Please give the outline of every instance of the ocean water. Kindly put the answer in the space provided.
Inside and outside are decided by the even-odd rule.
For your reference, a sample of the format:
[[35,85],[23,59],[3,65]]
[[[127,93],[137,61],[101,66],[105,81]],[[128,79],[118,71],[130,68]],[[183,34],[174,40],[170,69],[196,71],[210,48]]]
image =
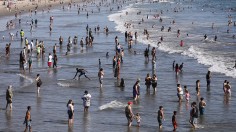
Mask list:
[[[0,73],[1,84],[0,91],[0,119],[0,131],[24,131],[23,123],[27,105],[32,105],[32,125],[33,131],[81,131],[85,132],[104,131],[126,132],[139,131],[159,131],[156,116],[159,105],[164,105],[165,120],[162,131],[172,131],[171,117],[173,111],[177,110],[178,131],[194,131],[188,122],[189,118],[190,103],[186,102],[178,103],[176,93],[176,82],[181,83],[182,87],[187,85],[191,95],[190,102],[199,100],[195,92],[195,80],[201,80],[201,96],[205,98],[207,105],[204,116],[199,118],[197,131],[234,131],[236,122],[234,109],[236,108],[234,91],[236,72],[232,67],[236,58],[235,47],[236,40],[231,37],[236,33],[234,25],[227,27],[228,15],[232,15],[232,21],[235,21],[235,1],[209,0],[206,5],[206,0],[164,1],[157,2],[147,1],[131,1],[103,1],[99,11],[97,6],[100,1],[96,1],[95,4],[87,3],[80,4],[81,11],[78,16],[78,7],[73,5],[70,10],[65,4],[65,10],[60,7],[44,12],[39,11],[36,15],[25,14],[21,16],[22,21],[21,25],[12,17],[0,19],[0,23],[5,23],[6,19],[14,19],[16,27],[12,29],[1,28],[0,36],[5,36],[5,39],[0,41],[1,48]],[[36,53],[33,54],[33,68],[30,74],[26,69],[25,74],[19,70],[19,54],[24,45],[20,43],[20,38],[15,38],[12,42],[10,58],[5,58],[5,44],[9,42],[8,32],[18,32],[21,28],[29,40],[34,39],[43,40],[46,47],[45,61],[36,58]],[[143,51],[149,45],[158,47],[157,54],[156,72],[158,77],[157,91],[146,92],[144,79],[147,73],[151,73],[152,69],[151,62],[147,63],[144,58]],[[135,120],[132,127],[128,128],[124,112],[124,108],[128,101],[132,100],[132,88],[137,78],[141,78],[141,92],[140,99],[132,105],[134,113],[139,112],[141,116],[141,127],[137,128]],[[115,36],[119,36],[119,41],[124,49],[125,53],[124,61],[121,65],[121,71],[120,76],[125,79],[125,88],[118,87],[119,81],[113,77],[112,59],[114,55]],[[68,37],[77,35],[79,40],[86,37],[86,24],[92,29],[94,38],[93,47],[87,47],[82,51],[79,46],[73,46],[69,55],[65,55]],[[64,40],[62,48],[57,47],[58,63],[58,69],[49,69],[46,62],[48,53],[52,52],[53,45],[58,42],[59,36],[63,36]],[[13,101],[13,111],[5,111],[5,90],[9,84],[13,85],[14,94]],[[67,112],[66,103],[71,98],[75,104],[74,126],[69,128],[67,124]],[[84,113],[81,98],[86,89],[92,95],[91,106],[88,113]],[[124,37],[124,31],[138,32],[138,39],[134,43],[130,51]],[[97,75],[99,57],[105,72],[103,88],[100,89]],[[84,68],[88,71],[89,80],[83,77],[79,80],[72,80],[76,71],[75,67]],[[222,85],[224,80],[230,80],[232,88],[232,94],[230,98],[223,96]],[[173,59],[178,63],[184,62],[184,70],[180,75],[176,76],[172,69]],[[39,72],[44,83],[38,96],[34,79]],[[212,71],[212,82],[210,90],[206,88],[205,76],[208,70]],[[38,24],[30,34],[29,21],[38,18]],[[50,16],[54,17],[52,33],[49,32]],[[150,32],[150,38],[147,40],[143,33],[144,27]],[[159,23],[159,18],[153,18],[154,14],[159,14],[163,21]],[[101,30],[95,33],[93,29],[99,24]],[[124,28],[124,23],[131,23],[131,28]],[[156,45],[163,35],[164,40],[160,45]],[[110,29],[107,35],[103,30],[106,26]],[[179,46],[180,39],[184,41],[184,47]],[[204,34],[208,34],[208,39],[204,41]],[[176,35],[179,28],[180,34],[179,39]],[[219,39],[214,43],[214,35]],[[171,25],[171,32],[166,31]],[[123,8],[116,9],[119,4]],[[214,29],[210,28],[214,21]],[[161,26],[166,28],[161,32]],[[109,57],[104,56],[109,52]],[[171,23],[174,19],[176,24]],[[174,9],[179,11],[174,13]],[[141,14],[137,15],[140,10]]]

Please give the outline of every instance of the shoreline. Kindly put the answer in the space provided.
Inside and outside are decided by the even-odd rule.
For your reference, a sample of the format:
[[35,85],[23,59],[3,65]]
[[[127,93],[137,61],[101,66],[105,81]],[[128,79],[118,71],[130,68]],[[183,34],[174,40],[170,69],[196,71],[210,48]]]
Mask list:
[[6,17],[9,16],[14,16],[17,12],[17,16],[27,13],[34,12],[37,6],[37,11],[43,10],[60,6],[61,5],[63,5],[71,3],[80,3],[83,1],[81,0],[64,0],[63,2],[59,1],[47,1],[46,3],[46,0],[42,2],[41,1],[41,0],[37,2],[31,2],[28,0],[24,0],[26,1],[18,1],[10,6],[11,8],[11,9],[6,6],[7,2],[4,6],[4,1],[1,1],[0,4],[0,18]]

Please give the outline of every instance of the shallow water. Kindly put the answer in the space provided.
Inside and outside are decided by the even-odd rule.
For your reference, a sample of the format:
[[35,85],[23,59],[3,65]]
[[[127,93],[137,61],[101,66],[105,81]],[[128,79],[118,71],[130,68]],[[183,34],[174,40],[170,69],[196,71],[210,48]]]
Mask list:
[[[0,36],[6,35],[9,32],[15,32],[20,29],[24,29],[25,33],[29,40],[37,38],[45,42],[46,50],[46,57],[52,50],[53,43],[58,43],[58,39],[60,35],[64,36],[64,43],[62,49],[58,48],[57,53],[59,61],[57,69],[47,69],[47,63],[37,58],[35,54],[33,58],[33,69],[31,73],[20,73],[18,63],[18,55],[23,45],[21,45],[18,38],[12,42],[11,53],[9,59],[5,59],[4,52],[1,53],[1,77],[0,100],[4,100],[0,102],[0,108],[5,108],[5,92],[7,85],[12,84],[14,89],[13,110],[11,111],[0,110],[0,131],[19,131],[24,129],[23,122],[27,105],[32,105],[32,123],[33,131],[113,131],[117,132],[124,131],[158,131],[156,116],[156,112],[159,106],[163,104],[166,118],[163,125],[163,131],[172,131],[171,117],[174,110],[178,110],[177,119],[179,126],[178,131],[193,131],[188,121],[189,117],[190,103],[183,102],[180,105],[177,101],[176,90],[176,83],[180,82],[182,86],[187,85],[190,91],[191,97],[190,102],[196,101],[195,87],[195,83],[198,78],[201,82],[201,95],[205,98],[207,105],[204,116],[199,119],[199,127],[196,131],[235,131],[235,97],[233,93],[231,98],[225,98],[222,91],[222,84],[224,80],[229,80],[233,88],[236,82],[234,77],[228,76],[213,71],[211,89],[206,89],[205,75],[209,67],[201,64],[193,56],[180,55],[192,49],[188,47],[180,52],[172,51],[175,49],[170,49],[166,52],[161,49],[157,51],[157,63],[158,87],[156,92],[146,92],[144,79],[147,73],[151,73],[152,69],[151,62],[145,63],[143,52],[149,42],[143,41],[139,38],[133,46],[131,51],[129,51],[121,29],[116,30],[117,23],[109,21],[108,15],[117,13],[116,6],[112,5],[114,11],[110,12],[110,7],[102,7],[100,13],[97,12],[97,8],[93,5],[89,5],[86,9],[90,11],[93,9],[94,13],[89,13],[89,17],[86,19],[86,12],[81,12],[77,16],[77,8],[72,5],[72,9],[63,11],[61,7],[44,13],[40,12],[31,18],[38,18],[38,27],[33,29],[32,35],[29,31],[30,28],[26,21],[31,19],[27,14],[22,16],[22,22],[21,26],[11,30],[1,31]],[[126,125],[127,121],[124,114],[124,108],[127,102],[132,100],[132,87],[137,78],[141,78],[141,95],[139,100],[134,102],[133,109],[134,113],[139,112],[141,116],[142,120],[140,128],[136,127],[136,121],[130,129]],[[95,40],[93,47],[88,47],[82,52],[79,47],[73,47],[70,55],[65,56],[67,39],[68,37],[78,35],[78,41],[82,37],[86,36],[85,28],[87,23],[92,29],[99,24],[101,28],[100,32],[93,33]],[[119,36],[119,41],[122,45],[125,51],[125,55],[124,62],[121,66],[121,71],[120,76],[125,79],[125,89],[117,87],[117,79],[113,77],[112,59],[114,55],[114,40],[115,36]],[[75,103],[75,109],[74,126],[68,129],[67,120],[67,111],[66,104],[69,99],[73,99]],[[88,90],[92,96],[92,104],[88,113],[84,113],[81,98],[85,90]],[[97,76],[99,57],[101,60],[102,66],[105,71],[104,84],[102,89],[98,88],[99,84]],[[91,81],[83,77],[79,80],[71,80],[74,76],[76,67],[84,68],[88,71],[87,75],[91,78]],[[175,73],[172,70],[172,61],[174,60],[179,63],[184,62],[184,69],[183,73],[179,75],[177,80]],[[36,87],[33,81],[38,73],[40,73],[43,83],[40,94],[36,95]],[[49,32],[49,17],[54,15],[53,30],[50,36]],[[4,51],[5,44],[10,41],[6,39],[1,41],[1,50]],[[166,39],[170,45],[175,43],[174,39],[170,36]],[[107,36],[103,31],[104,26],[108,26],[110,31]],[[148,3],[144,3],[142,8],[147,10]],[[185,30],[194,32],[187,25]],[[193,41],[199,38],[189,38],[189,42]],[[162,6],[160,2],[152,6]],[[143,31],[142,27],[134,30]],[[133,55],[134,49],[139,54]],[[109,52],[109,59],[104,55]],[[123,7],[124,10],[129,3],[126,3]],[[205,26],[204,23],[199,23],[199,26]],[[179,15],[186,13],[182,11]],[[199,34],[200,39],[203,34]],[[173,17],[167,15],[166,17]]]

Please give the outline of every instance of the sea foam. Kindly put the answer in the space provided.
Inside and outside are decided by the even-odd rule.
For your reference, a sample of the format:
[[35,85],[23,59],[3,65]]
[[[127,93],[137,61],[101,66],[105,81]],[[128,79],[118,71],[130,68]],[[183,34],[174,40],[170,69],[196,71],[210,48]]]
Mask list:
[[126,106],[125,104],[116,100],[112,101],[99,107],[99,110],[102,110],[110,108],[122,108]]

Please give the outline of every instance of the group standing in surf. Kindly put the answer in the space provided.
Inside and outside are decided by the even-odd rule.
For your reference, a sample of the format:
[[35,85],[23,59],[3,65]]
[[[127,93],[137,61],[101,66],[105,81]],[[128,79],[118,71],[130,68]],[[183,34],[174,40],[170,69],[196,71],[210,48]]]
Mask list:
[[[129,63],[125,58],[125,46],[126,44],[128,50],[136,54],[136,51],[132,48],[136,46],[133,44],[134,38],[136,41],[138,37],[142,37],[136,32],[128,31],[132,26],[131,22],[124,25],[127,29],[125,33],[125,44],[120,41],[118,36],[115,37],[114,47],[115,47],[112,60],[111,60],[114,78],[121,81],[120,86],[123,87],[133,87],[132,94],[129,95],[133,98],[133,101],[129,101],[127,106],[125,108],[125,115],[128,121],[127,125],[130,127],[132,124],[133,119],[137,119],[137,126],[140,127],[141,125],[141,114],[139,113],[134,114],[132,108],[132,104],[136,105],[136,101],[139,100],[141,90],[140,89],[140,83],[141,81],[145,82],[147,92],[149,92],[152,86],[154,93],[158,91],[158,79],[156,67],[156,61],[158,64],[157,47],[152,47],[151,52],[150,50],[151,46],[149,45],[144,51],[145,62],[148,64],[152,65],[152,74],[147,73],[146,77],[142,75],[143,80],[139,78],[135,81],[133,86],[124,86],[125,79],[120,76],[121,71],[122,63]],[[19,65],[20,69],[24,74],[27,67],[27,62],[29,72],[34,72],[32,65],[32,54],[36,54],[38,61],[42,57],[41,61],[47,61],[48,68],[57,68],[60,63],[60,56],[57,56],[58,48],[65,46],[67,49],[65,55],[69,56],[71,51],[72,46],[76,49],[79,41],[81,51],[84,50],[84,46],[86,48],[94,46],[94,41],[96,41],[92,33],[95,32],[99,32],[100,26],[96,26],[93,30],[88,24],[85,28],[87,33],[85,39],[81,38],[78,42],[78,36],[75,35],[73,39],[69,35],[67,44],[68,45],[64,45],[64,39],[68,36],[60,36],[58,41],[59,45],[55,44],[51,50],[52,52],[46,50],[43,40],[31,40],[31,43],[26,36],[23,29],[20,30],[21,43],[25,45],[22,50],[19,54]],[[196,94],[200,101],[193,101],[191,105],[190,117],[189,122],[195,129],[196,125],[196,121],[198,117],[198,112],[203,117],[206,105],[203,97],[200,96],[201,91],[200,79],[199,81],[197,77],[196,86]],[[177,83],[177,95],[176,99],[179,103],[183,102],[183,97],[185,97],[187,103],[189,103],[190,97],[190,91],[185,85],[183,90],[180,83]],[[72,126],[73,122],[74,110],[74,104],[71,98],[67,104],[68,121],[68,125]],[[89,112],[90,103],[92,95],[86,90],[82,98],[81,99],[83,100],[84,112]],[[164,124],[165,125],[164,107],[160,106],[157,112],[157,121],[161,130]],[[104,79],[104,71],[105,71],[102,67],[100,59],[99,60],[99,68],[97,76],[98,80],[99,87],[102,88],[106,79]],[[172,67],[176,75],[177,81],[180,74],[184,75],[183,67],[184,63],[179,64],[174,62],[172,63]],[[26,126],[25,131],[29,128],[30,131],[32,131],[31,124],[31,116],[30,112],[32,107],[28,106],[25,118],[25,122]],[[80,79],[81,76],[87,77],[88,81],[92,80],[86,75],[88,71],[83,68],[76,68],[76,73],[73,78],[75,80],[79,72],[78,81],[82,81]],[[12,109],[12,100],[13,94],[11,90],[11,86],[9,86],[6,93],[6,98],[7,102],[6,109],[10,106],[10,109]],[[226,96],[231,96],[231,87],[229,81],[225,80],[223,84],[223,91]],[[182,127],[177,125],[177,111],[174,109],[172,119],[173,131],[176,131],[177,127]],[[38,73],[35,80],[37,89],[38,94],[42,85],[42,79]],[[210,88],[211,80],[212,76],[209,70],[206,75],[207,88]],[[53,25],[53,21],[54,17],[52,15],[50,18],[49,29],[50,33],[54,30]],[[81,15],[81,12],[86,11],[86,16],[90,17],[88,12],[83,8],[77,5],[78,9],[78,15]],[[144,29],[143,35],[146,36],[146,39],[149,39],[151,34],[148,29]],[[10,56],[10,43],[6,45],[6,57]],[[154,16],[155,18],[159,18],[159,22],[163,24],[164,19],[160,17],[163,12],[162,10],[160,14]],[[109,34],[110,30],[108,27],[104,27],[104,32],[106,35]],[[185,45],[183,40],[180,40],[180,47],[184,47]],[[180,34],[180,28],[177,31],[177,39],[183,34]],[[152,60],[151,64],[149,62],[149,54],[151,54]],[[161,26],[161,33],[165,30],[164,26]],[[161,35],[160,43],[163,43],[164,39]],[[139,24],[145,23],[145,19],[142,19]],[[171,32],[171,25],[169,25],[168,32]],[[33,30],[32,26],[33,22],[32,21],[30,31]],[[46,53],[48,53],[47,60],[45,60]],[[124,15],[130,15],[127,11]],[[175,20],[170,24],[176,24]],[[203,37],[207,40],[207,34]],[[67,6],[70,8],[72,3]],[[217,41],[217,35],[214,40]],[[109,56],[107,51],[106,57]],[[193,91],[191,91],[191,95],[193,95]],[[197,107],[197,103],[199,103],[199,107]],[[23,22],[24,20],[19,21]]]

